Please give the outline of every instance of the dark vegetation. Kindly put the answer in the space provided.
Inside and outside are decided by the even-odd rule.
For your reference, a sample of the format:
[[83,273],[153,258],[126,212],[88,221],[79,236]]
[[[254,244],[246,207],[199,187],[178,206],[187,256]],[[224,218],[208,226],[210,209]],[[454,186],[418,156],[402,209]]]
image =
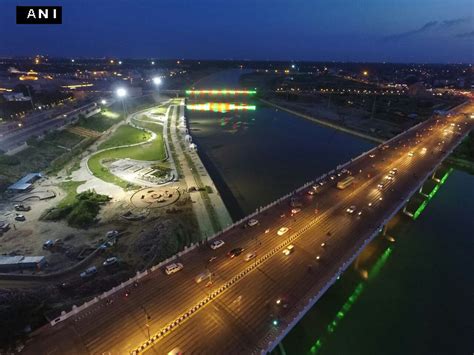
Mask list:
[[46,211],[41,218],[45,220],[55,221],[65,219],[70,226],[80,228],[87,228],[96,222],[96,218],[100,210],[101,206],[109,201],[110,197],[106,195],[97,194],[95,191],[86,191],[85,192],[79,193],[71,202]]

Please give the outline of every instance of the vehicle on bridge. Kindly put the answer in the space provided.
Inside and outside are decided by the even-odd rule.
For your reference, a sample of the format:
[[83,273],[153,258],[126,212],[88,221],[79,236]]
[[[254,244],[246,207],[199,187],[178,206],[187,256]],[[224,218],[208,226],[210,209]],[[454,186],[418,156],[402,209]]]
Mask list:
[[354,177],[352,176],[347,176],[347,177],[337,183],[337,188],[341,190],[342,190],[353,184],[354,180]]
[[278,235],[281,236],[288,232],[289,228],[287,227],[281,227],[277,232]]
[[210,279],[211,275],[211,272],[208,270],[206,270],[195,277],[195,281],[196,283],[200,283],[205,280],[208,279]]
[[210,243],[210,248],[214,250],[215,250],[223,246],[226,243],[222,240],[216,240]]
[[165,272],[168,276],[169,275],[173,274],[183,269],[183,264],[179,263],[174,263],[167,265],[165,268]]

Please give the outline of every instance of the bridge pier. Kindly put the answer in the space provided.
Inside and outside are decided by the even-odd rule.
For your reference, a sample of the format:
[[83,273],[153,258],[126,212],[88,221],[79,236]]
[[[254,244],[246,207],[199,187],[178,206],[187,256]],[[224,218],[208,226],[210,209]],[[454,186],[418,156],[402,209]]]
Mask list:
[[402,211],[403,213],[411,218],[413,218],[413,214],[411,212],[407,211],[407,205],[405,205]]

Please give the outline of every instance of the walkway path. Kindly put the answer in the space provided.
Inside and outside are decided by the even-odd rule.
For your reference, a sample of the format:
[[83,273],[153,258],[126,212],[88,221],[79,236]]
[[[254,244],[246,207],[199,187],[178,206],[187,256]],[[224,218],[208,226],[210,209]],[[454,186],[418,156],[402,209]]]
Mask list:
[[170,128],[170,138],[175,150],[177,162],[181,168],[181,172],[188,190],[193,187],[196,188],[210,186],[213,192],[201,191],[192,192],[191,195],[193,202],[193,209],[197,218],[202,237],[209,237],[219,230],[232,223],[230,216],[213,182],[196,153],[186,148],[186,144],[184,140],[184,136],[180,134],[179,127],[178,117],[184,118],[184,105],[178,105],[170,106],[166,114],[169,118]]
[[[213,192],[208,194],[210,201],[211,205],[215,212],[221,228],[222,229],[232,224],[233,222],[231,217],[217,188],[201,160],[196,150],[188,150],[188,154],[191,158],[195,167],[197,168],[199,175],[201,181],[204,186],[209,186]],[[179,107],[179,115],[180,121],[182,121],[184,125],[183,129],[185,129],[186,124],[185,111],[185,105],[184,99]]]

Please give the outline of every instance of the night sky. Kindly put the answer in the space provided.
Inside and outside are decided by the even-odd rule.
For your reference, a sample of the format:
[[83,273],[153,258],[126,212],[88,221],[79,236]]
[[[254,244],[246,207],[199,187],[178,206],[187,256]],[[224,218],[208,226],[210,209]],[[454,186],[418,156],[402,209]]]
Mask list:
[[[0,56],[44,54],[52,56],[79,57],[93,57],[112,56],[124,58],[152,57],[159,58],[322,60],[348,61],[427,62],[460,63],[474,61],[474,0],[221,0],[23,0],[0,0]],[[63,5],[63,25],[15,25],[15,5]]]

